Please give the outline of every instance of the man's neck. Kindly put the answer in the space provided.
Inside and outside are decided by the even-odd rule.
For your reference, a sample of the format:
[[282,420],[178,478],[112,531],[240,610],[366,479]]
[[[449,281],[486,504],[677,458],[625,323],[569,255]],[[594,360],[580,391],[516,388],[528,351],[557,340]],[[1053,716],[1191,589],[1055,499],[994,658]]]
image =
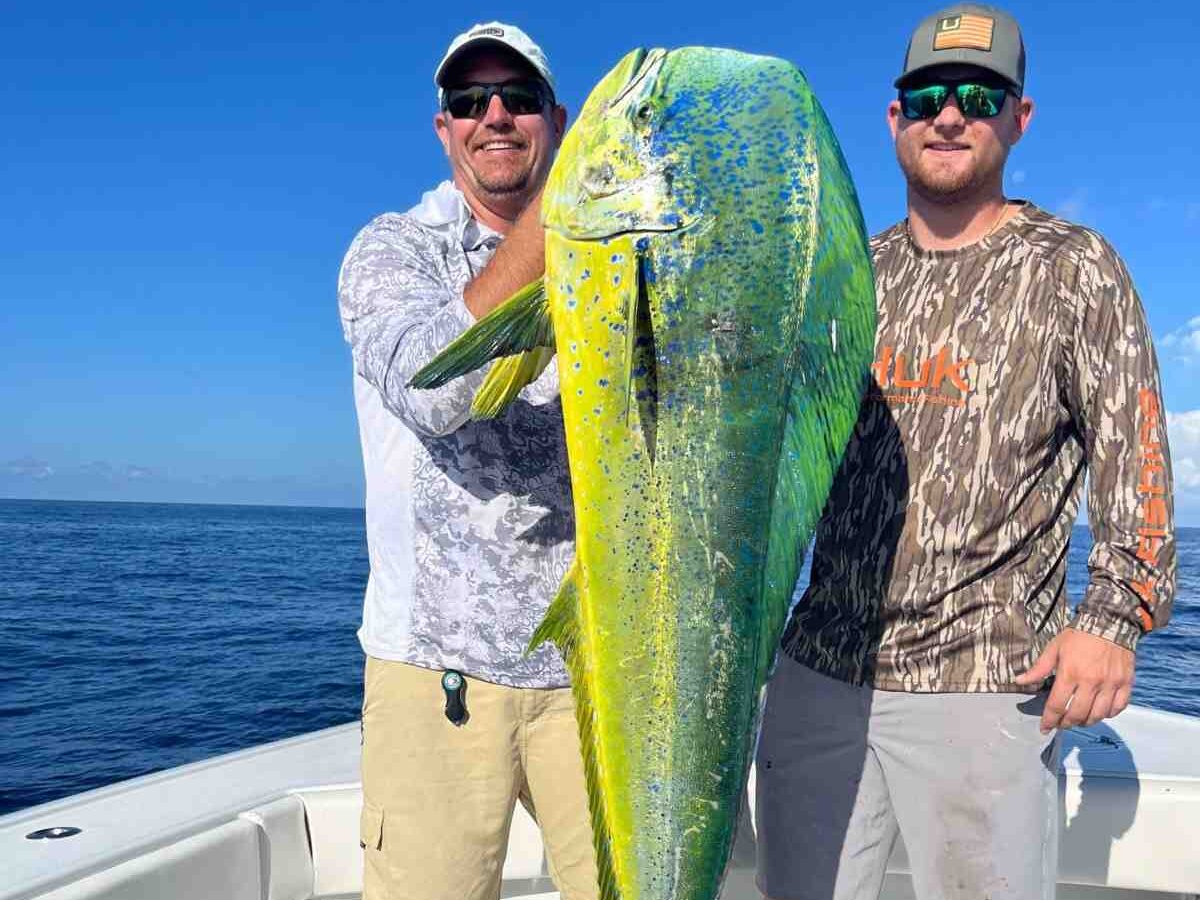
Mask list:
[[477,221],[481,223],[500,235],[505,235],[511,228],[527,202],[529,198],[522,198],[523,202],[515,202],[508,204],[501,202],[486,203],[461,186],[457,185]]
[[911,237],[920,248],[930,250],[953,250],[974,244],[1001,227],[1011,214],[1008,202],[1001,191],[954,204],[938,204],[925,199],[910,188],[908,192],[908,227]]
[[512,227],[520,211],[519,207],[511,212],[511,218],[494,210],[480,202],[468,198],[468,202],[477,220],[498,234],[505,235]]

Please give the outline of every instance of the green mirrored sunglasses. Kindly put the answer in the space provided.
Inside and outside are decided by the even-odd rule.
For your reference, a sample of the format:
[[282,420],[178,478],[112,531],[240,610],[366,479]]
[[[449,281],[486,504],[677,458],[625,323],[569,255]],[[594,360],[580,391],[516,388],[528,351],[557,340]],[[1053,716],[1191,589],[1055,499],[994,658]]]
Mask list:
[[993,118],[1001,112],[1009,89],[1003,85],[989,84],[976,81],[942,82],[901,88],[898,94],[902,113],[906,119],[914,120],[933,118],[941,112],[953,91],[960,113],[969,118]]

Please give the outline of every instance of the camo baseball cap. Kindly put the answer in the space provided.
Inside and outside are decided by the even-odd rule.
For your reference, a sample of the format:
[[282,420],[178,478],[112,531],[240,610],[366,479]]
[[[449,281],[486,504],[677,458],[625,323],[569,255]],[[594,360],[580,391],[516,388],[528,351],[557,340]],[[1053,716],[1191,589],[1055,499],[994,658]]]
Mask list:
[[948,64],[969,65],[985,69],[1002,77],[1020,94],[1023,89],[1025,73],[1025,50],[1019,26],[1011,15],[996,7],[972,3],[959,3],[937,12],[922,21],[912,35],[906,53],[902,71],[894,84],[899,88],[915,75],[931,68]]
[[476,25],[455,37],[435,71],[434,81],[438,88],[439,104],[442,98],[443,79],[452,63],[467,49],[489,44],[505,48],[519,56],[533,68],[550,89],[552,95],[556,93],[555,84],[544,52],[525,32],[514,26],[498,22],[489,22]]

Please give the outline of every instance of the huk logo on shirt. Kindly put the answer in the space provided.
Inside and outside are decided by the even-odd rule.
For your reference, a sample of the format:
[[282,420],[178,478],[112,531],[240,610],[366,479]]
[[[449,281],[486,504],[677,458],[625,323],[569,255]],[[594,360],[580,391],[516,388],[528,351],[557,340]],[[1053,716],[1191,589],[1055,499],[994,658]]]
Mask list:
[[1137,558],[1147,564],[1149,575],[1132,583],[1140,598],[1140,605],[1137,612],[1144,632],[1149,632],[1154,626],[1153,613],[1157,603],[1156,592],[1158,579],[1153,573],[1158,571],[1160,551],[1169,535],[1168,526],[1170,519],[1167,503],[1169,488],[1162,438],[1163,422],[1157,394],[1153,389],[1144,388],[1139,391],[1138,444],[1139,473],[1137,491],[1140,502]]
[[890,404],[899,404],[928,402],[952,406],[965,406],[967,394],[972,392],[968,370],[974,360],[967,358],[955,358],[949,347],[943,346],[932,356],[920,358],[913,354],[906,354],[889,345],[882,347],[879,357],[872,366],[873,377],[883,392],[883,399]]

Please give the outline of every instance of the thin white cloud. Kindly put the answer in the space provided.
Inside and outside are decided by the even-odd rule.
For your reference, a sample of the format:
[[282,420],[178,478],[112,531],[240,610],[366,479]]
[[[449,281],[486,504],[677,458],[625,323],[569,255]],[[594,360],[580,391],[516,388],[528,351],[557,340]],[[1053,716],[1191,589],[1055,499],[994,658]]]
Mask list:
[[164,471],[158,468],[128,463],[115,466],[107,461],[94,461],[78,467],[76,471],[81,476],[110,483],[120,483],[126,481],[144,481],[150,479],[160,479],[166,476]]
[[299,475],[280,473],[266,477],[225,475],[176,475],[164,467],[97,460],[82,464],[57,464],[27,456],[6,461],[0,459],[0,496],[48,500],[70,500],[221,503],[275,505],[298,505],[361,508],[363,502],[361,481],[358,472],[343,473],[337,470]]
[[4,464],[3,471],[8,474],[38,480],[43,480],[53,475],[55,470],[47,462],[28,457],[12,460]]
[[1167,412],[1168,436],[1176,493],[1180,500],[1200,500],[1200,409],[1182,412]]
[[1023,169],[1018,169],[1013,171],[1010,178],[1011,183],[1015,185],[1023,184],[1027,179],[1027,172]]
[[1159,343],[1166,356],[1176,359],[1188,364],[1200,362],[1200,316],[1194,316],[1185,325],[1167,334]]
[[112,465],[105,461],[94,461],[79,466],[77,470],[78,474],[84,477],[98,479],[110,482],[114,481],[117,476],[116,471]]
[[1086,188],[1077,188],[1069,197],[1057,205],[1056,212],[1062,217],[1074,221],[1078,221],[1083,218],[1088,208],[1088,192]]

